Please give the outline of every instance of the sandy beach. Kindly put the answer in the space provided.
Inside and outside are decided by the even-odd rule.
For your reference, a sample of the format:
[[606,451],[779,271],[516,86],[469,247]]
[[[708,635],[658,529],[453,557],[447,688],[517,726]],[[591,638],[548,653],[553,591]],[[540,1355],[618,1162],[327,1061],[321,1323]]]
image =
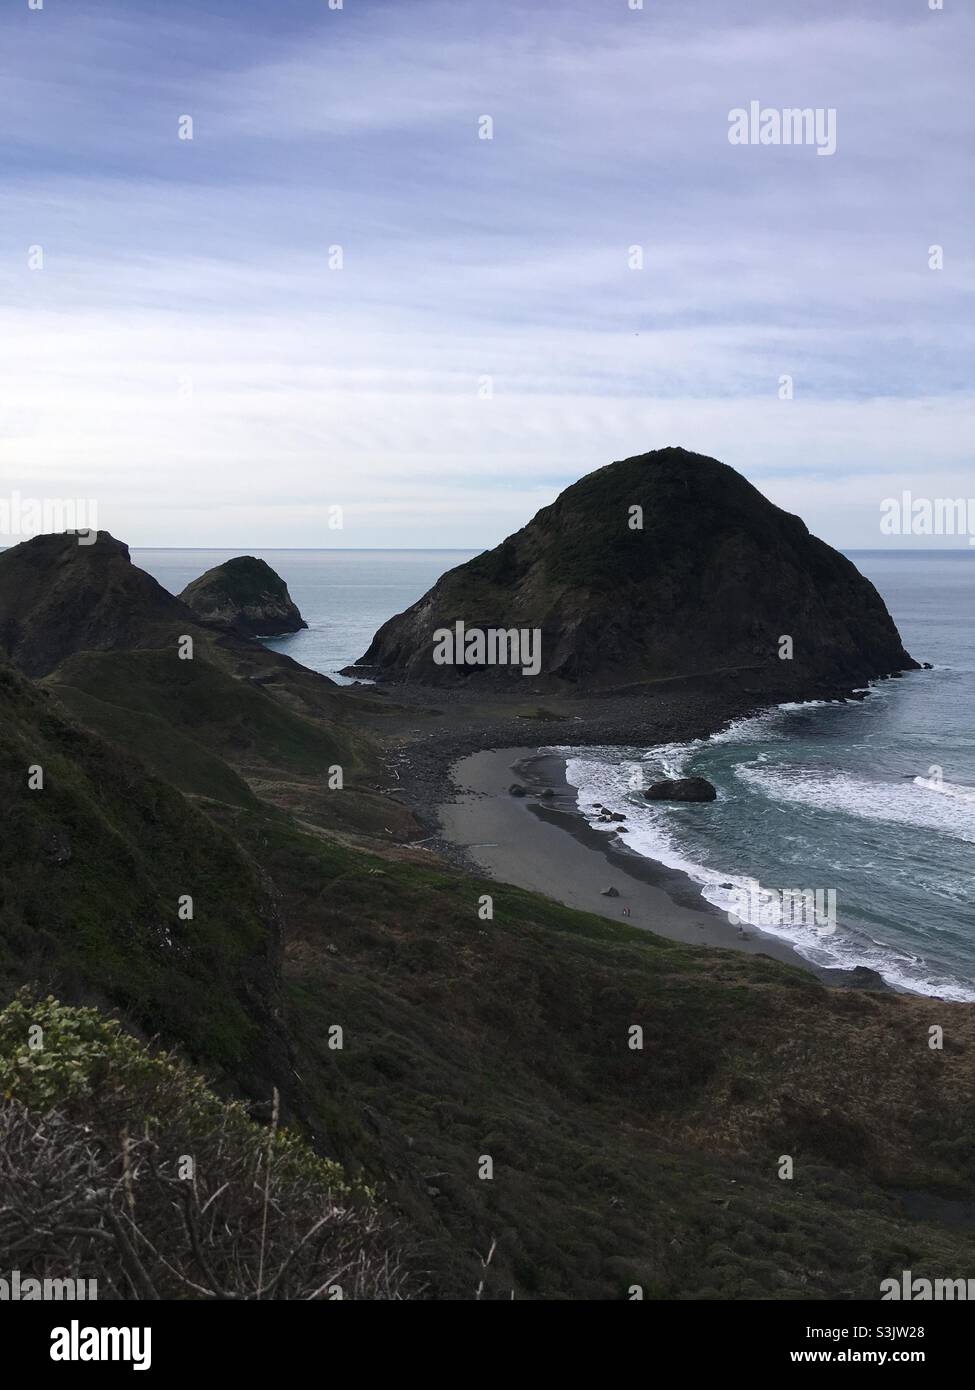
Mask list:
[[[685,943],[736,949],[769,956],[806,969],[814,968],[787,944],[750,926],[743,937],[685,875],[630,851],[621,836],[593,829],[577,811],[574,790],[566,782],[564,760],[554,753],[523,747],[479,752],[460,759],[451,770],[459,795],[441,807],[440,815],[445,837],[492,877],[548,896],[564,904],[636,926]],[[526,797],[511,796],[509,786],[517,781],[527,789]],[[603,889],[616,888],[619,897],[603,896]],[[846,973],[825,971],[825,977]]]

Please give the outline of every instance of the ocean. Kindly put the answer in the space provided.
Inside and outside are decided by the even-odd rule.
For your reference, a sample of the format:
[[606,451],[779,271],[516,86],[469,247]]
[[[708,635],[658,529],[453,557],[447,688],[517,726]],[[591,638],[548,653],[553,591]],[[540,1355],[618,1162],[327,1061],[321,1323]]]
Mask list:
[[[286,582],[292,597],[309,627],[298,633],[266,641],[268,646],[341,683],[349,683],[338,672],[364,655],[378,627],[421,597],[442,574],[478,553],[470,550],[250,550],[246,552],[266,561]],[[239,550],[163,549],[132,549],[133,562],[153,576],[166,589],[178,595],[188,583],[210,569],[243,552]]]
[[[870,966],[896,987],[956,1000],[975,999],[975,552],[850,552],[850,557],[881,593],[911,654],[935,668],[876,683],[863,703],[786,705],[732,725],[706,740],[648,748],[568,749],[568,777],[585,812],[597,801],[627,814],[630,848],[688,873],[708,901],[793,943],[806,958],[826,966]],[[719,800],[705,805],[650,804],[628,785],[638,766],[645,780],[700,774],[715,783]],[[800,890],[820,911],[795,910],[783,893]]]
[[[911,655],[935,668],[876,683],[863,703],[786,705],[735,723],[708,739],[653,747],[565,748],[569,782],[577,788],[580,808],[594,820],[594,802],[627,814],[629,848],[687,873],[708,901],[792,942],[807,959],[828,966],[869,965],[899,989],[975,1002],[975,550],[848,552],[885,599]],[[469,551],[280,551],[255,551],[284,577],[310,629],[268,644],[331,676],[363,654],[380,623],[415,601],[443,572],[471,556]],[[237,551],[133,551],[133,559],[172,592]],[[704,805],[647,804],[638,788],[661,776],[703,775],[718,788],[718,801]],[[818,904],[816,912],[794,910],[798,902]]]

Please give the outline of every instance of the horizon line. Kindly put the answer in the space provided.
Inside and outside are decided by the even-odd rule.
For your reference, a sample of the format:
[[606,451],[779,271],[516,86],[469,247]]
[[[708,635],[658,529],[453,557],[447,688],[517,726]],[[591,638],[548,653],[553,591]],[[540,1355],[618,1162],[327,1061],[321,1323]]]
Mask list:
[[[495,545],[437,547],[376,546],[372,547],[297,547],[262,543],[247,545],[214,544],[191,546],[177,544],[161,545],[143,545],[136,543],[122,542],[130,550],[160,552],[175,551],[200,552],[229,550],[239,554],[246,550],[272,550],[293,553],[451,553],[488,551]],[[975,540],[967,546],[921,547],[871,547],[860,544],[856,545],[834,544],[831,548],[845,554],[887,554],[968,555],[975,554]],[[0,545],[0,552],[15,548],[37,537],[28,537]]]
[[[233,549],[242,550],[246,548],[285,551],[296,553],[454,553],[461,551],[496,548],[491,546],[413,547],[396,546],[370,547],[296,547],[264,544],[240,547],[221,545],[188,546],[176,545],[153,546],[129,544],[129,550],[156,551],[184,550],[190,552]],[[862,545],[845,546],[840,544],[831,547],[843,553],[904,554],[975,554],[975,546],[929,547],[870,547]]]

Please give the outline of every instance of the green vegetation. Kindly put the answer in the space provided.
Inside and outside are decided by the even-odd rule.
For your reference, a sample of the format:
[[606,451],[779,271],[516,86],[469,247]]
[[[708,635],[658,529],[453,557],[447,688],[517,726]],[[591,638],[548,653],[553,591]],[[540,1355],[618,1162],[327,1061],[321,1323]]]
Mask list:
[[[669,447],[615,462],[580,479],[501,545],[447,572],[428,594],[380,628],[363,660],[395,678],[426,684],[478,684],[510,689],[521,684],[521,674],[506,667],[470,668],[433,662],[432,633],[462,618],[469,627],[533,627],[542,632],[541,689],[597,691],[662,679],[747,670],[750,693],[761,687],[772,699],[803,698],[914,666],[877,592],[845,556],[810,535],[802,521],[773,505],[741,475],[718,460]],[[783,632],[795,638],[794,661],[781,662],[776,643]]]
[[272,592],[276,595],[287,595],[286,585],[264,561],[250,556],[239,556],[211,569],[187,586],[181,597],[189,606],[193,606],[192,598],[202,590],[214,596],[222,596],[242,607],[258,605]]
[[[133,1026],[180,1041],[192,1058],[245,1074],[263,1067],[263,1015],[275,991],[279,927],[274,902],[258,871],[227,834],[169,785],[150,778],[127,755],[67,722],[53,700],[7,669],[0,668],[0,785],[4,806],[4,830],[0,846],[0,980],[9,987],[36,978],[71,996],[110,1000],[122,1007]],[[194,900],[192,921],[179,918],[179,899],[186,894]],[[43,789],[29,789],[29,768],[42,769]]]
[[[133,570],[123,547],[108,538],[82,556],[60,537],[4,553],[0,589],[5,648],[41,685],[0,666],[0,1186],[0,1265],[65,1273],[96,1265],[109,1293],[183,1297],[323,1296],[337,1282],[353,1297],[408,1297],[397,1252],[402,1243],[435,1297],[620,1299],[637,1283],[647,1298],[878,1298],[881,1279],[905,1269],[940,1278],[975,1266],[975,1233],[965,1205],[975,1199],[975,1010],[939,1001],[825,989],[813,976],[760,957],[687,947],[453,869],[402,842],[415,828],[408,809],[376,788],[381,759],[359,727],[359,716],[388,717],[390,701],[347,692],[244,639],[192,626],[187,610]],[[538,559],[529,529],[461,571],[459,594],[500,593]],[[539,602],[597,564],[572,516],[559,520]],[[686,478],[687,461],[662,459],[655,495]],[[188,629],[199,639],[193,662],[176,660],[171,634]],[[608,486],[601,472],[564,494],[566,507]],[[391,1236],[375,1191],[396,1211],[403,1239]],[[173,1054],[154,1055],[148,1035],[207,1073],[208,1084]],[[719,564],[720,601],[742,607]],[[590,618],[571,600],[583,650]],[[331,765],[344,768],[344,790],[327,788]],[[546,721],[549,709],[524,705],[513,713]],[[933,1024],[945,1029],[943,1051],[927,1046]],[[739,479],[742,507],[759,496]],[[694,562],[679,535],[672,553]],[[192,1156],[192,1184],[178,1169]],[[795,1176],[778,1176],[788,1154]]]
[[[0,1013],[0,1097],[42,1114],[56,1108],[75,1120],[103,1111],[99,1128],[118,1133],[143,1129],[146,1122],[158,1136],[181,1124],[185,1134],[198,1142],[222,1127],[230,1130],[238,1144],[268,1140],[267,1128],[253,1122],[243,1104],[219,1099],[196,1074],[173,1053],[155,1052],[124,1030],[119,1022],[95,1008],[66,1006],[51,996],[42,999],[25,987]],[[299,1136],[279,1127],[274,1134],[275,1155],[283,1170],[294,1177],[312,1174],[328,1189],[348,1196],[353,1189],[339,1166],[316,1155]],[[105,1110],[112,1111],[111,1123],[106,1123]]]
[[[390,1194],[429,1243],[437,1287],[463,1294],[485,1277],[479,1262],[496,1239],[485,1296],[620,1298],[631,1282],[643,1284],[648,1297],[874,1298],[891,1268],[965,1269],[975,1257],[975,1233],[907,1221],[895,1193],[907,1187],[963,1197],[973,1192],[965,1136],[972,1133],[975,1024],[964,1006],[826,990],[811,976],[762,958],[683,947],[516,890],[426,865],[375,858],[239,812],[225,812],[242,841],[258,853],[281,890],[289,930],[285,961],[286,1017],[304,1087],[294,1097],[329,1149],[351,1169],[388,1182]],[[927,1027],[941,1021],[951,1040],[943,1053],[927,1048]],[[482,893],[493,895],[494,919],[481,922],[475,909]],[[794,1181],[777,1177],[782,1154],[795,1159]],[[476,1176],[483,1153],[494,1159],[493,1181]],[[335,1023],[345,1030],[341,1052],[326,1045]],[[643,1027],[643,1051],[627,1046],[633,1023]]]
[[265,634],[297,631],[306,625],[291,598],[284,580],[264,561],[251,556],[239,556],[211,569],[187,586],[179,597],[199,617],[244,633]]
[[[236,678],[204,659],[179,660],[175,648],[170,651],[84,653],[68,659],[50,679],[67,705],[87,720],[99,720],[99,731],[111,738],[132,734],[137,725],[126,714],[162,721],[199,746],[200,752],[192,757],[189,765],[199,764],[201,755],[216,755],[241,769],[264,769],[322,775],[334,764],[343,764],[351,774],[362,762],[353,740],[285,706],[260,685]],[[134,746],[151,763],[170,753],[162,748],[155,725]],[[204,780],[212,777],[210,758]],[[93,701],[108,708],[100,714]]]
[[0,1015],[0,1249],[25,1278],[97,1278],[99,1297],[174,1298],[398,1298],[411,1295],[388,1224],[368,1189],[348,1181],[340,1167],[319,1157],[300,1137],[278,1126],[275,1111],[270,1128],[253,1123],[241,1104],[220,1100],[173,1055],[153,1053],[94,1008],[71,1008],[22,990]]
[[[763,958],[684,947],[443,866],[417,852],[368,853],[260,803],[233,797],[193,804],[112,746],[70,725],[52,695],[0,671],[0,779],[7,809],[0,851],[0,979],[9,996],[22,981],[36,981],[68,1002],[110,1006],[128,1031],[152,1033],[208,1069],[221,1086],[266,1103],[276,1087],[285,1117],[356,1181],[383,1188],[438,1297],[506,1297],[620,1299],[635,1282],[652,1298],[876,1298],[881,1279],[906,1267],[936,1275],[972,1267],[975,1237],[960,1218],[910,1221],[898,1195],[905,1190],[960,1203],[973,1197],[971,1133],[975,1132],[975,1022],[965,1005],[824,989],[813,977]],[[81,1103],[104,1106],[97,1030],[89,1014],[55,1024],[55,1065],[24,1054],[22,1006],[0,1038],[5,1053],[4,1088],[19,1107],[18,1143],[30,1146],[37,1115],[53,1104],[67,1127],[57,1144],[76,1153],[71,1078],[80,1077]],[[144,1051],[121,1032],[111,1074],[132,1134],[158,1108],[140,1091]],[[195,920],[179,923],[174,899],[184,884],[194,886]],[[244,1203],[237,1228],[246,1245],[257,1209]],[[215,1168],[242,1163],[233,1144],[210,1157]],[[27,766],[44,766],[44,792],[27,790]],[[945,1027],[944,1051],[926,1046],[931,1023]],[[777,1176],[783,1154],[796,1163],[792,1181]],[[493,919],[477,915],[483,894],[493,897]],[[495,1164],[491,1181],[477,1176],[484,1155]],[[643,1030],[643,1049],[628,1046],[634,1024]]]
[[[71,656],[45,682],[80,723],[141,760],[149,770],[186,794],[243,806],[257,806],[257,796],[326,827],[348,826],[370,836],[409,831],[409,814],[368,785],[377,774],[378,760],[370,742],[345,722],[284,690],[237,676],[201,656],[182,662],[173,651],[96,652]],[[337,809],[330,781],[333,768],[342,769],[342,807]]]

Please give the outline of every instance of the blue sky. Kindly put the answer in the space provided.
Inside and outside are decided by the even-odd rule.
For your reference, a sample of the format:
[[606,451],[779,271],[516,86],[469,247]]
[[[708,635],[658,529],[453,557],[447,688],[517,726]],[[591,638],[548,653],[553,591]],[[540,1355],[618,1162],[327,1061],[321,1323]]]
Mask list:
[[[881,546],[880,501],[907,488],[918,496],[975,496],[972,364],[972,10],[958,0],[812,5],[781,0],[649,0],[637,11],[625,0],[346,0],[339,11],[318,0],[43,0],[6,0],[0,20],[0,107],[5,135],[0,233],[0,462],[4,493],[96,499],[100,524],[135,545],[491,546],[577,477],[614,459],[673,443],[723,458],[835,545]],[[823,158],[810,146],[731,146],[727,114],[755,99],[765,107],[836,108],[837,153]],[[944,246],[944,269],[929,269],[929,246]],[[794,400],[778,399],[781,376],[793,377]],[[493,118],[494,139],[477,138],[481,116]],[[327,528],[332,506],[343,507],[344,529]],[[193,141],[177,138],[184,115],[193,117]],[[643,248],[644,269],[629,269],[630,247]],[[339,245],[344,267],[329,269],[329,248]]]

